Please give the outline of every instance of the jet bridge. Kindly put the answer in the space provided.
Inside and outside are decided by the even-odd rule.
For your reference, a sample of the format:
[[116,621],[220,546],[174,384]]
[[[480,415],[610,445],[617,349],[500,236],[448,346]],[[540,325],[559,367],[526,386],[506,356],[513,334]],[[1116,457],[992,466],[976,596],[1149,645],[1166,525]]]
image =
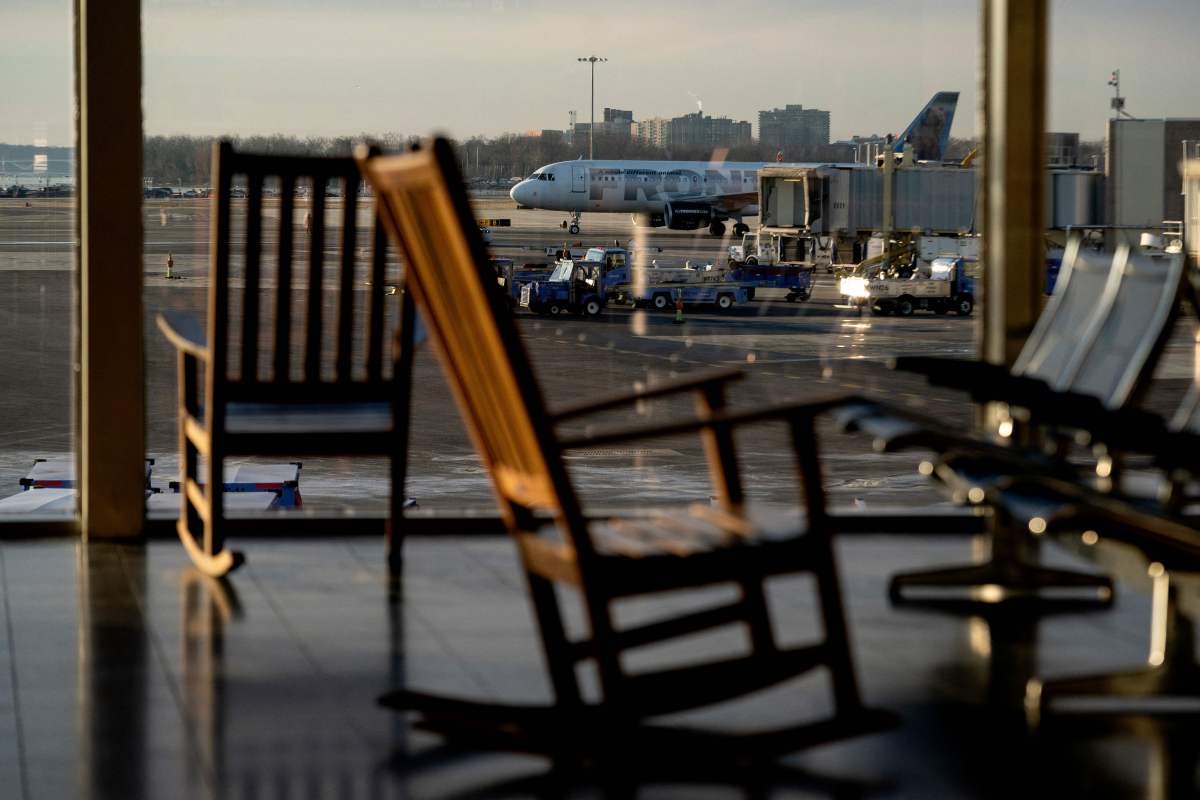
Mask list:
[[[862,237],[881,231],[954,236],[978,232],[977,198],[981,196],[978,169],[946,166],[921,166],[888,170],[865,166],[834,165],[812,166],[773,165],[759,170],[759,198],[762,232],[784,236],[836,236],[840,238]],[[1051,170],[1048,182],[1047,229],[1055,229],[1100,224],[1103,212],[1103,176],[1093,170]]]

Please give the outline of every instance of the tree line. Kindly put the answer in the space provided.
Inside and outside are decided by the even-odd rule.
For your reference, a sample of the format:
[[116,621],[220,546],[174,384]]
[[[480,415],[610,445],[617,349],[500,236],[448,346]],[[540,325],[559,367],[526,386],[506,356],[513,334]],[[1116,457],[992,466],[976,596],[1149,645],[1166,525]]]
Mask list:
[[[507,134],[494,137],[475,136],[456,143],[465,178],[478,182],[499,182],[526,176],[543,164],[588,157],[587,139],[570,142],[562,136]],[[182,136],[147,136],[144,146],[144,174],[151,183],[166,185],[207,186],[211,183],[210,170],[214,137]],[[717,150],[710,147],[672,148],[653,146],[627,137],[597,136],[594,143],[595,159],[689,160],[776,161],[777,148],[756,142]],[[344,137],[297,137],[278,135],[232,138],[238,149],[261,153],[349,156],[358,142],[375,140],[386,150],[399,150],[415,138],[401,135]],[[840,145],[810,145],[784,149],[784,160],[791,162],[812,161],[845,161],[853,159],[853,149]],[[961,158],[975,145],[972,139],[952,139],[946,158]]]
[[[466,178],[478,182],[502,182],[515,177],[524,177],[543,164],[586,157],[588,150],[586,138],[571,142],[561,136],[508,134],[494,137],[475,136],[456,143]],[[147,136],[144,141],[144,176],[150,184],[172,186],[209,186],[214,136]],[[755,142],[719,151],[704,147],[684,148],[657,147],[625,137],[597,136],[594,143],[595,158],[665,160],[704,160],[715,159],[770,162],[776,160],[776,148]],[[376,141],[387,150],[400,150],[415,138],[398,134],[331,137],[301,137],[276,134],[267,136],[231,137],[236,147],[250,152],[336,156],[349,156],[360,141]],[[785,161],[852,161],[853,151],[840,145],[818,145],[784,149]],[[34,152],[49,152],[51,161],[69,164],[74,155],[73,148],[46,148],[0,144],[0,162],[9,158],[9,165],[32,163]],[[947,160],[959,160],[978,144],[975,139],[951,138],[946,156]],[[1102,142],[1080,142],[1080,162],[1090,164],[1092,155],[1102,159]]]

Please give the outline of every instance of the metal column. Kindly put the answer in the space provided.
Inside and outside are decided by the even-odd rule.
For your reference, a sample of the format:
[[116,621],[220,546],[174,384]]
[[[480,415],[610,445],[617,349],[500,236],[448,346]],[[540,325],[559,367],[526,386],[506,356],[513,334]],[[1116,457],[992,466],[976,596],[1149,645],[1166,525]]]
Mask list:
[[980,358],[995,363],[1012,364],[1041,310],[1043,296],[1046,175],[1045,128],[1046,105],[1048,0],[982,0],[982,108],[985,158],[983,168],[984,190],[984,302]]

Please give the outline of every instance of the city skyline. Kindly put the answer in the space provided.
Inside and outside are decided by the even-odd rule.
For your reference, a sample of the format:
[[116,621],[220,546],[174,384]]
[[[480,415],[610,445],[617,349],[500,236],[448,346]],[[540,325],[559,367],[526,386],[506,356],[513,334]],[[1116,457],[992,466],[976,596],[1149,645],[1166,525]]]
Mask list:
[[[935,90],[961,92],[954,136],[974,136],[977,97],[978,3],[914,1],[898,16],[893,4],[864,0],[831,8],[811,2],[758,1],[738,8],[746,27],[729,26],[723,6],[704,0],[681,15],[679,6],[615,2],[599,7],[534,0],[424,0],[390,4],[377,0],[348,0],[335,6],[313,0],[231,0],[218,5],[204,0],[146,0],[143,13],[145,129],[148,135],[282,134],[304,136],[445,132],[458,138],[567,127],[569,110],[588,121],[588,73],[574,59],[594,53],[610,59],[596,70],[596,107],[639,108],[638,117],[678,117],[703,107],[705,114],[755,122],[759,111],[794,103],[831,111],[830,140],[899,131]],[[1111,0],[1084,3],[1062,0],[1052,5],[1049,130],[1079,131],[1085,140],[1101,138],[1112,91],[1105,82],[1112,69],[1120,68],[1129,111],[1139,117],[1200,116],[1200,87],[1177,78],[1200,65],[1200,55],[1186,37],[1200,20],[1200,4],[1159,0],[1131,6]],[[10,86],[0,132],[2,142],[70,145],[72,134],[70,3],[8,0],[0,10],[0,25],[22,33],[0,53],[0,73],[23,77]],[[619,35],[577,36],[585,19],[587,29]],[[407,35],[417,25],[422,36]]]

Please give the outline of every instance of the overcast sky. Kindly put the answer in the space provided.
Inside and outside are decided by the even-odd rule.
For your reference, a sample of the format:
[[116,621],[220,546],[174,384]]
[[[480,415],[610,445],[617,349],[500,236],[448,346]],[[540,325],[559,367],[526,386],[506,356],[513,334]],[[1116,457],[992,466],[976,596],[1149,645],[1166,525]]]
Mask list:
[[[635,119],[693,112],[699,97],[706,113],[756,121],[758,110],[793,103],[830,110],[832,137],[900,131],[936,90],[961,91],[954,135],[974,134],[978,45],[978,3],[974,0],[773,0],[661,2],[538,0],[145,0],[143,17],[145,130],[149,133],[345,135],[445,131],[457,137],[566,126],[571,108],[588,120],[588,66],[575,60],[593,53],[611,59],[596,68],[596,105],[633,109]],[[1108,73],[1119,67],[1129,110],[1140,116],[1200,116],[1199,0],[1053,0],[1050,128],[1100,138],[1108,112]],[[0,143],[71,143],[70,0],[0,0]]]

